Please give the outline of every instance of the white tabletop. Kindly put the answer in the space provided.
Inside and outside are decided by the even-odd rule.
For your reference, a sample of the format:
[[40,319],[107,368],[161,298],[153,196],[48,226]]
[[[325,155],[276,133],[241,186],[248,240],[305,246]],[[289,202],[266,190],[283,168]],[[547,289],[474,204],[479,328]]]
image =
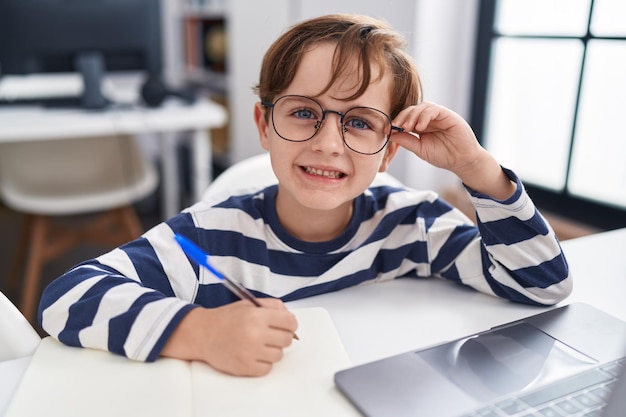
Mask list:
[[162,106],[154,108],[127,105],[113,106],[104,110],[92,111],[78,109],[11,106],[0,108],[0,142],[12,142],[28,140],[40,140],[118,134],[158,133],[172,131],[204,129],[221,126],[225,123],[227,118],[225,108],[207,99],[199,99],[193,105],[188,105],[178,100],[167,100]]
[[[400,279],[384,283],[365,285],[288,303],[291,308],[320,306],[328,310],[351,360],[354,365],[422,347],[462,337],[510,321],[541,312],[544,308],[521,305],[479,293],[451,282],[429,279]],[[626,258],[623,253],[626,246],[626,228],[562,242],[575,281],[573,294],[561,304],[587,302],[626,321],[626,305],[623,300],[626,289]],[[13,381],[21,378],[28,360],[10,366]],[[5,379],[9,375],[4,368],[0,368],[0,374]],[[0,416],[5,406],[0,395]],[[5,399],[12,395],[4,393]]]
[[[328,309],[351,359],[355,365],[398,353],[455,339],[542,311],[542,308],[513,303],[479,293],[451,282],[432,279],[400,279],[384,283],[365,285],[289,303],[291,307],[321,306]],[[574,292],[561,305],[576,302],[586,302],[626,321],[626,304],[623,299],[626,292],[626,229],[613,231],[562,242],[574,281]]]
[[21,358],[0,362],[0,416],[3,416],[18,386],[20,381],[24,374],[31,359],[31,357]]

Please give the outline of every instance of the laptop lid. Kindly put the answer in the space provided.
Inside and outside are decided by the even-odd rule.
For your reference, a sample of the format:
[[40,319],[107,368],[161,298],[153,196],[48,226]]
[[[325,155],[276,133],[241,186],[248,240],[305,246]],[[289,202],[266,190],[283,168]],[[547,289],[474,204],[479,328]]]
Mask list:
[[361,412],[368,416],[458,416],[479,409],[485,405],[498,402],[515,394],[530,393],[540,388],[623,357],[626,344],[626,323],[586,304],[577,303],[552,310],[457,340],[428,348],[405,353],[338,372],[335,376],[335,384]]

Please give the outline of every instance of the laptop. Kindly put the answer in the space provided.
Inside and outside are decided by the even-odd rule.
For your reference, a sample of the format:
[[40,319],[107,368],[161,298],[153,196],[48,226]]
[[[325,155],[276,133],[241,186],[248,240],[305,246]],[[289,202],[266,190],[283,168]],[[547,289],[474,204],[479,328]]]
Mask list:
[[587,304],[574,303],[457,340],[422,349],[393,356],[340,371],[335,374],[335,384],[362,414],[369,417],[471,417],[534,416],[551,417],[576,416],[623,417],[626,413],[626,323]]

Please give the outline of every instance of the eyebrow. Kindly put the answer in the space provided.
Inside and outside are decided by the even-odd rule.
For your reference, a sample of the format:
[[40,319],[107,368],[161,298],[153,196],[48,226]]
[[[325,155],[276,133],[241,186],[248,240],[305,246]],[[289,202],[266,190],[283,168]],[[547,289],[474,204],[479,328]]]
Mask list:
[[[353,108],[364,107],[372,108],[382,112],[389,116],[391,118],[390,114],[390,110],[384,110],[380,107],[367,104],[353,104],[346,108],[342,113]],[[305,94],[297,93],[292,93],[288,94],[283,94],[275,98],[274,101],[278,98],[282,97],[286,95],[293,95],[306,97],[314,100],[320,104],[324,110],[329,110],[329,108],[323,104],[319,98],[320,96],[309,95]],[[330,97],[330,98],[339,102],[347,104],[349,103],[353,103],[353,101],[349,101],[334,97]],[[360,95],[359,99],[362,97]],[[335,110],[334,108],[330,110]]]

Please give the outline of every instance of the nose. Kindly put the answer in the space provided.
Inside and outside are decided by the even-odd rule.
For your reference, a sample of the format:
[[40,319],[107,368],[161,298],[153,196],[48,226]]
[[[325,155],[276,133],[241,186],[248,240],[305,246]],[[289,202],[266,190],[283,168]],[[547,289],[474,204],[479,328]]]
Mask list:
[[[345,150],[342,129],[342,113],[331,110],[325,110],[322,119],[317,122],[315,126],[316,131],[315,136],[310,140],[312,148],[317,151],[328,152],[332,154],[342,154]],[[336,122],[328,121],[329,117],[328,116],[329,113],[333,113],[336,117]],[[324,129],[325,125],[331,126]],[[334,125],[337,129],[332,129]]]

